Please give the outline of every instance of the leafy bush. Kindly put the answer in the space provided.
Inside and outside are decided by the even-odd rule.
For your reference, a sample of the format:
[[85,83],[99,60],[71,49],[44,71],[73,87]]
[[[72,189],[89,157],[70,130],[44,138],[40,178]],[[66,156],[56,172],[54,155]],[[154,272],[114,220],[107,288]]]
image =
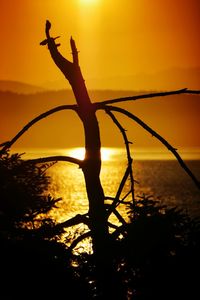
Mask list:
[[1,292],[2,299],[13,299],[17,298],[21,299],[55,297],[63,297],[64,293],[74,294],[75,298],[81,299],[82,293],[87,294],[83,287],[76,290],[77,284],[81,284],[74,275],[66,245],[57,239],[57,235],[63,232],[62,228],[54,230],[56,226],[55,222],[51,219],[47,217],[47,213],[54,207],[59,199],[52,199],[48,192],[49,177],[46,176],[45,171],[50,165],[37,165],[23,161],[20,154],[14,154],[10,155],[7,151],[0,159],[0,238]]
[[190,215],[176,207],[170,208],[166,206],[160,205],[158,201],[154,200],[150,197],[144,196],[137,201],[133,212],[133,207],[131,204],[129,212],[131,217],[130,223],[121,230],[124,237],[120,242],[118,253],[118,266],[127,290],[132,295],[133,299],[169,299],[170,297],[178,299],[184,296],[192,297],[200,294],[196,275],[199,271],[200,263],[199,255],[200,251],[200,220],[192,217]]
[[31,229],[36,228],[42,224],[48,223],[54,221],[47,218],[47,214],[56,204],[61,199],[54,199],[46,192],[48,191],[49,177],[45,175],[45,170],[49,167],[46,164],[39,166],[32,163],[28,163],[21,159],[22,154],[14,154],[10,155],[7,151],[0,159],[0,183],[1,181],[0,190],[0,222],[4,229],[13,228],[27,228]]

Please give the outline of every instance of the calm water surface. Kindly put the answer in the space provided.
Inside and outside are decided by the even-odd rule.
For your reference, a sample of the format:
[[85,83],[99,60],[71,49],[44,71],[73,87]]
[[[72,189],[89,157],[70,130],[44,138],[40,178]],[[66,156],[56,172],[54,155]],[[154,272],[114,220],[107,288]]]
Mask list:
[[[176,160],[171,159],[168,153],[161,153],[157,151],[151,151],[151,153],[144,151],[143,152],[133,151],[132,156],[134,160],[133,165],[134,178],[139,182],[135,184],[135,196],[140,196],[144,193],[147,195],[152,195],[163,203],[172,206],[179,206],[191,212],[192,214],[200,216],[200,192],[189,177],[181,167]],[[76,165],[64,162],[59,162],[47,170],[48,174],[51,178],[49,189],[50,194],[55,197],[63,197],[58,205],[58,209],[54,209],[54,217],[59,221],[63,221],[79,213],[86,213],[88,210],[88,204],[83,175],[81,170]],[[104,148],[102,151],[103,160],[102,164],[101,179],[105,195],[114,197],[125,171],[127,164],[126,157],[126,153],[123,149],[117,148]],[[82,158],[84,154],[81,148],[74,148],[65,150],[53,150],[49,151],[43,150],[26,151],[25,157],[39,157],[55,155],[70,155],[78,158]],[[186,150],[183,154],[183,158],[186,157],[185,162],[200,181],[200,165],[199,152],[194,151],[192,156]],[[124,195],[128,190],[128,181],[123,191]],[[124,207],[122,213],[126,215]],[[194,159],[187,160],[191,157]]]

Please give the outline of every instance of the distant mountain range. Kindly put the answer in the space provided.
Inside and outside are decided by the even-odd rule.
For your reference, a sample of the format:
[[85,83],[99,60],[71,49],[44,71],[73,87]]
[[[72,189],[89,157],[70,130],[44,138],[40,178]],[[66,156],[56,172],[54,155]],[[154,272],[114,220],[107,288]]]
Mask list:
[[[169,90],[183,88],[196,89],[200,89],[200,68],[191,68],[187,69],[181,68],[175,68],[171,69],[165,70],[159,72],[151,73],[140,73],[133,75],[127,76],[119,75],[111,77],[105,75],[105,77],[101,78],[85,78],[87,86],[89,90],[124,90],[122,91],[130,90],[134,91],[139,90]],[[66,83],[65,77],[61,80],[57,80],[50,82],[41,83],[40,85],[29,84],[17,81],[4,80],[0,80],[0,91],[9,91],[22,94],[32,94],[37,92],[66,90],[68,85],[68,89],[70,89],[70,85]]]
[[0,80],[0,91],[8,91],[20,94],[31,94],[39,92],[42,92],[46,90],[45,88],[29,84],[17,81],[7,80]]
[[[131,75],[123,75],[119,74],[115,76],[109,76],[105,75],[104,77],[89,78],[85,78],[88,89],[105,90],[105,89],[114,90],[166,90],[177,89],[186,87],[190,89],[200,89],[200,68],[174,68],[170,69],[164,70],[158,72],[152,73],[148,72],[144,73],[139,73]],[[53,89],[57,90],[66,88],[66,81],[64,78],[61,80],[43,83],[42,85],[44,88]]]
[[160,90],[185,88],[194,89],[200,89],[200,68],[180,69],[182,68],[174,68],[170,69],[161,71],[153,73],[139,73],[134,75],[126,76],[121,75],[110,77],[105,76],[104,78],[96,78],[86,79],[86,82],[89,88],[91,87],[95,89],[102,89],[102,87],[109,89],[116,90],[116,89],[121,90]]

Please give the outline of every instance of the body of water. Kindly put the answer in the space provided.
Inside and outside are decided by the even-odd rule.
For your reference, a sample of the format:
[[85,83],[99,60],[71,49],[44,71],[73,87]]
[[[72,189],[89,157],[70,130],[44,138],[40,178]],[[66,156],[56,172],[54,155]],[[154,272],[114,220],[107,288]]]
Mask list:
[[[162,152],[158,150],[132,150],[133,163],[133,168],[134,178],[137,182],[135,185],[135,196],[152,195],[155,199],[159,199],[162,203],[171,206],[177,206],[186,209],[194,215],[200,215],[200,192],[195,185],[190,177],[186,174],[184,170],[170,153]],[[83,174],[77,165],[65,162],[59,162],[48,169],[47,173],[51,178],[51,182],[49,188],[49,192],[52,196],[57,198],[62,197],[57,209],[54,210],[54,215],[57,220],[62,221],[79,213],[86,213],[88,210],[88,204]],[[102,160],[101,180],[105,195],[114,198],[127,166],[126,155],[125,150],[120,148],[102,148]],[[62,150],[38,150],[16,151],[26,153],[22,158],[34,158],[58,155],[70,155],[79,158],[83,158],[84,154],[83,149],[79,148],[73,148]],[[192,152],[186,149],[182,153],[182,157],[187,165],[200,181],[200,160],[199,151],[195,150]],[[123,192],[124,196],[129,189],[128,180]],[[127,214],[124,210],[123,214]]]

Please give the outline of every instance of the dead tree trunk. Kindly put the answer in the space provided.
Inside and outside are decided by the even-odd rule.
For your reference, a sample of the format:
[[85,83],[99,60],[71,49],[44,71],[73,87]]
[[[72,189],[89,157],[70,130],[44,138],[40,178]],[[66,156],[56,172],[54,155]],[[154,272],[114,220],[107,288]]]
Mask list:
[[58,46],[55,42],[55,38],[50,37],[49,31],[51,27],[50,21],[46,21],[46,40],[41,43],[42,45],[47,44],[52,58],[54,62],[64,75],[71,85],[78,107],[78,114],[83,124],[85,137],[85,156],[82,168],[84,175],[89,204],[89,220],[90,228],[92,233],[93,247],[94,252],[97,253],[102,252],[102,246],[107,244],[108,236],[108,229],[104,204],[104,194],[99,177],[101,168],[101,145],[99,128],[94,107],[90,100],[81,71],[78,60],[78,52],[74,41],[71,37],[70,41],[73,59],[73,63],[69,61],[62,56],[58,50]]

